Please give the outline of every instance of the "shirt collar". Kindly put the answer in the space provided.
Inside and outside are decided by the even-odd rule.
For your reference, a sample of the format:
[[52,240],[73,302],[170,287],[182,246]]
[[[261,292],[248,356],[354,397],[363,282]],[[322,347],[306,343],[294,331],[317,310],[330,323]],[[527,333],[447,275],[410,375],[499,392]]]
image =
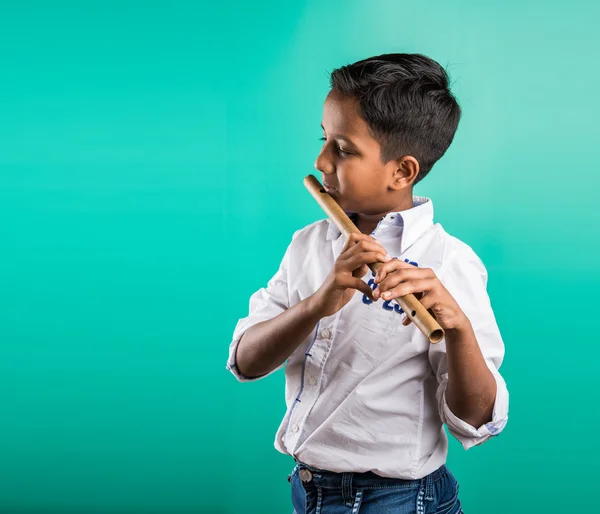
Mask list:
[[[388,213],[379,223],[373,234],[376,238],[379,232],[386,231],[390,229],[395,230],[400,238],[401,250],[402,253],[416,242],[419,238],[427,229],[433,225],[433,204],[430,198],[418,196],[413,196],[413,207],[407,210]],[[337,239],[341,234],[333,222],[329,219],[329,225],[327,235],[327,240]],[[356,215],[352,213],[347,213],[350,218],[355,221]]]

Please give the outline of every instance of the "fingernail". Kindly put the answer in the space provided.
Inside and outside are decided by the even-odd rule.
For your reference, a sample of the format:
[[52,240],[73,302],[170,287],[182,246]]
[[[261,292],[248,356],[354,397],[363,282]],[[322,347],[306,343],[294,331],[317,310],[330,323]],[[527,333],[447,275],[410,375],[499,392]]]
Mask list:
[[381,291],[377,288],[373,291],[373,295],[375,298],[379,298],[380,292]]
[[390,262],[388,261],[392,260],[392,256],[388,254],[386,254],[386,256],[384,258],[386,262]]
[[386,298],[386,299],[391,297],[391,293],[390,292],[386,292],[381,295],[383,296],[381,297]]

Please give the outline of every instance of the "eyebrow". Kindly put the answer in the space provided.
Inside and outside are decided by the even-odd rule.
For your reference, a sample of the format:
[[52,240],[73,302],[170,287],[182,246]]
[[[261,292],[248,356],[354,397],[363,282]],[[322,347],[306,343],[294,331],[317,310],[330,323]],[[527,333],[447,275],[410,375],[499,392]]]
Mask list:
[[[357,148],[357,145],[350,139],[342,135],[335,135],[331,137],[341,140],[347,143],[352,146],[352,147]],[[325,131],[325,130],[322,124],[320,126],[323,131]]]

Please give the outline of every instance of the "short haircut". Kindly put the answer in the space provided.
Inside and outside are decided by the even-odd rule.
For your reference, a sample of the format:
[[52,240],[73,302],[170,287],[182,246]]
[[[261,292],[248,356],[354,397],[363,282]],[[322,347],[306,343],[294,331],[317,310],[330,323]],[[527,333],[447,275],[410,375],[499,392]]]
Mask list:
[[381,158],[384,163],[409,154],[418,160],[420,171],[414,183],[418,182],[426,176],[436,161],[442,157],[453,140],[461,115],[461,109],[449,88],[449,76],[439,63],[423,55],[398,53],[375,56],[335,69],[330,76],[331,90],[357,98],[362,116],[366,121],[373,136],[381,145]]

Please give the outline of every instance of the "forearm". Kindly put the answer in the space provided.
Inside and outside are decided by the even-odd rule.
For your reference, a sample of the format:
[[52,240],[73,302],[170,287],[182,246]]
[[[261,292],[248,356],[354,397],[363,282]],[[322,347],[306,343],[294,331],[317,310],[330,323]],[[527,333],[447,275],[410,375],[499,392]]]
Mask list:
[[312,297],[309,297],[283,312],[274,318],[254,325],[244,333],[237,347],[236,360],[237,370],[246,377],[257,377],[270,372],[283,363],[312,331],[322,316],[319,311]]
[[448,382],[446,392],[446,400],[449,408],[456,416],[473,426],[477,428],[492,420],[492,415],[496,394],[496,381],[485,361],[480,349],[470,322],[466,319],[465,323],[456,329],[446,330],[446,347],[448,363]]

